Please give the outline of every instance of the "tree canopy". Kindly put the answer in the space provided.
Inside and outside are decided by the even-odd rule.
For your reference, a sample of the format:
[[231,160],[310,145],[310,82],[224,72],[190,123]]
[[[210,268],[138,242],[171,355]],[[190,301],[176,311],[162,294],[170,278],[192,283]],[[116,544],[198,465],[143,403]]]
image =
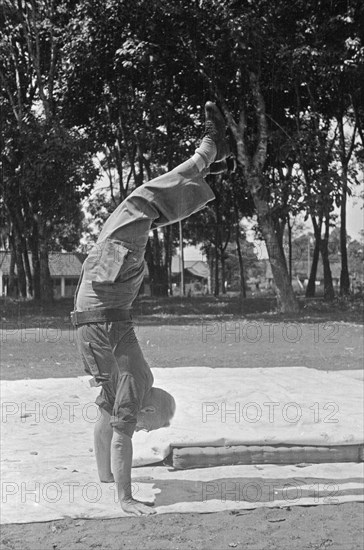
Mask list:
[[[76,247],[82,224],[81,203],[90,193],[99,174],[93,158],[101,154],[103,168],[117,183],[113,202],[122,201],[130,191],[162,171],[170,169],[193,152],[202,133],[204,101],[215,99],[225,114],[232,147],[239,166],[237,173],[226,178],[216,204],[202,214],[219,228],[209,240],[223,263],[223,234],[228,225],[230,211],[235,219],[255,213],[261,235],[265,238],[282,312],[298,309],[290,281],[290,271],[283,244],[283,235],[290,230],[293,216],[303,213],[312,220],[317,247],[325,263],[327,298],[333,297],[327,249],[334,207],[340,207],[342,266],[342,293],[348,292],[346,245],[346,198],[357,178],[352,163],[363,162],[364,80],[364,8],[361,0],[175,0],[106,0],[4,0],[1,13],[0,57],[1,103],[3,117],[2,156],[3,167],[1,214],[7,228],[7,242],[14,253],[19,275],[24,272],[22,291],[26,280],[34,295],[51,296],[46,254],[56,246],[65,250]],[[176,239],[168,228],[151,239],[149,252],[150,270],[157,265],[156,277],[164,278]],[[29,249],[34,257],[33,278],[27,263]],[[193,239],[193,223],[186,224],[186,238]]]

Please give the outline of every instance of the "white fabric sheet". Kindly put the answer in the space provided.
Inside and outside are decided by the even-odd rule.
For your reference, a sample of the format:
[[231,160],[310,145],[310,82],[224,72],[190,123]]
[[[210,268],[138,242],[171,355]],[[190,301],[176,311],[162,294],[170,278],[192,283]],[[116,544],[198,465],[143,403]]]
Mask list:
[[[155,502],[158,512],[210,512],[216,510],[327,503],[363,499],[362,464],[332,464],[303,467],[293,466],[233,466],[176,472],[168,468],[149,466],[167,456],[172,446],[258,444],[339,445],[363,443],[363,376],[359,371],[324,372],[302,367],[266,369],[211,369],[203,367],[187,367],[176,369],[154,369],[155,384],[171,392],[177,401],[177,411],[171,426],[148,434],[141,432],[134,435],[134,466],[133,473],[135,497]],[[2,523],[44,521],[65,517],[115,517],[121,514],[115,498],[114,485],[98,483],[93,446],[93,427],[99,411],[93,402],[99,390],[89,387],[87,376],[82,378],[3,381],[1,385],[2,411],[1,425],[2,493]],[[277,479],[282,480],[275,494],[273,488]],[[254,486],[247,484],[247,478],[253,478]]]

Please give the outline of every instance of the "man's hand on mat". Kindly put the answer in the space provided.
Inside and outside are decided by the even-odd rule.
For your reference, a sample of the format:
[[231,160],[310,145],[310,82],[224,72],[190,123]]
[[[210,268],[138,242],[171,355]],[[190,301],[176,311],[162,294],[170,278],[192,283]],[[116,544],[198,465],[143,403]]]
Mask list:
[[124,500],[120,502],[122,510],[130,515],[140,516],[143,515],[151,515],[157,513],[151,507],[146,505],[139,501],[132,499],[127,499],[129,500]]

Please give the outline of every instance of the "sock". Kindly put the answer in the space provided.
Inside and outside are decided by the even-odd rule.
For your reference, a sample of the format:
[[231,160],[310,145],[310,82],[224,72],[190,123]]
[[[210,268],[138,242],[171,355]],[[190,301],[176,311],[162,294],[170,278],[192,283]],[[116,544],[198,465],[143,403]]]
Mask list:
[[200,144],[192,158],[198,167],[200,171],[202,170],[211,164],[216,156],[217,152],[216,146],[213,140],[210,137],[206,136],[202,140]]

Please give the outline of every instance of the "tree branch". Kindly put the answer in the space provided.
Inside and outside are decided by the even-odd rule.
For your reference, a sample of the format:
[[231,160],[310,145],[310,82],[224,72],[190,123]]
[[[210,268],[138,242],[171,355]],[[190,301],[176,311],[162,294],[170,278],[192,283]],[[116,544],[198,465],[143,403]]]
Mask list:
[[11,57],[13,61],[14,65],[15,74],[15,78],[17,94],[18,102],[19,116],[22,120],[23,112],[23,103],[21,89],[21,81],[18,62],[17,56],[15,50],[14,45],[15,44],[11,43]]
[[56,66],[58,47],[57,49],[58,44],[54,36],[54,0],[52,0],[51,4],[50,27],[50,66],[48,74],[48,92],[49,100],[51,104],[53,111],[53,101],[54,79]]
[[20,114],[17,112],[16,105],[7,81],[5,76],[1,69],[0,70],[0,77],[3,83],[9,99],[14,115],[19,126],[21,123],[21,119],[22,121]]
[[29,10],[26,6],[25,11],[25,20],[23,23],[23,28],[27,41],[29,53],[33,61],[37,77],[39,95],[44,107],[46,118],[50,116],[48,100],[44,92],[44,89],[40,65],[40,48],[39,33],[36,24],[36,8],[34,0],[30,0],[31,2],[34,23],[33,28],[35,36],[35,52],[32,44],[32,40],[30,36],[30,33],[32,29],[32,25],[30,21]]

